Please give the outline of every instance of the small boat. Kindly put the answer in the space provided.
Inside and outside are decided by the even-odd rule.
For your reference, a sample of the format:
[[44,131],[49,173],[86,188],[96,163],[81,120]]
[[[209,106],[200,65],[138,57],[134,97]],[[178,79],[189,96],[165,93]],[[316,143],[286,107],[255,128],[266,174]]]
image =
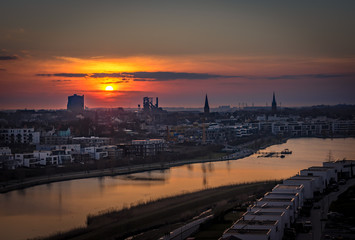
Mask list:
[[285,150],[281,151],[281,154],[293,154],[291,153],[293,152],[288,149],[283,149]]

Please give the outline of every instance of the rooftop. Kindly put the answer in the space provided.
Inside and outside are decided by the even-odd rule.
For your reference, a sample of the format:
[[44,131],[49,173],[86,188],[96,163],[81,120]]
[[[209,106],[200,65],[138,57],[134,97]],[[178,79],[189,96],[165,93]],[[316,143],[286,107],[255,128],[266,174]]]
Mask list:
[[236,234],[234,233],[243,234],[249,234],[256,235],[254,234],[263,235],[269,235],[271,230],[269,229],[235,229],[231,228],[229,229],[224,233],[232,233]]
[[294,201],[294,198],[290,197],[291,198],[263,198],[256,200],[259,202],[287,202]]
[[306,176],[296,175],[298,176],[294,176],[288,179],[285,180],[298,180],[302,181],[306,180],[311,181],[315,179],[315,178],[319,178],[319,176]]
[[296,190],[300,190],[304,187],[303,186],[302,184],[298,185],[290,185],[282,184],[279,184],[273,188],[276,189],[283,189]]
[[233,224],[233,226],[238,225],[276,225],[278,221],[276,220],[247,220],[239,219],[238,221]]
[[327,172],[328,170],[332,170],[335,168],[321,167],[311,167],[309,168],[301,171],[322,171]]
[[278,197],[284,196],[288,197],[289,196],[295,196],[299,195],[298,193],[294,193],[280,192],[269,192],[264,195],[266,196],[280,196]]
[[246,215],[258,215],[262,216],[260,215],[265,216],[281,216],[285,213],[283,212],[267,212],[261,211],[258,211],[254,212],[247,212],[243,215],[245,216]]
[[269,203],[264,203],[263,205],[259,206],[254,206],[251,208],[255,210],[264,209],[278,209],[282,210],[280,209],[284,210],[288,209],[290,206],[289,204],[278,206],[271,206],[267,204]]

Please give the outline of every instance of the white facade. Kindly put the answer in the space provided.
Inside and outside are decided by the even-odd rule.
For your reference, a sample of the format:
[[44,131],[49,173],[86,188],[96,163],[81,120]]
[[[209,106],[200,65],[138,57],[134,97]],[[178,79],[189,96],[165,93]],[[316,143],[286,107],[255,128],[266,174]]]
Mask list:
[[104,147],[87,147],[83,149],[84,153],[86,153],[90,155],[90,157],[96,160],[99,160],[103,158],[108,157],[108,154],[107,149],[106,151]]
[[0,129],[0,141],[1,141],[7,144],[14,143],[32,144],[36,144],[40,143],[40,132],[36,132],[35,133],[34,128],[21,128],[17,129]]
[[314,192],[318,192],[322,193],[326,187],[326,183],[321,176],[311,176],[307,175],[307,176],[300,175],[296,175],[296,176],[291,177],[291,179],[313,179],[313,186],[312,188]]
[[303,205],[303,201],[302,204],[299,198],[299,194],[297,193],[278,193],[270,192],[266,194],[265,193],[264,198],[269,199],[274,199],[291,198],[289,197],[294,198],[295,207],[293,209],[294,215],[296,219],[298,216],[298,211]]
[[90,137],[76,137],[72,138],[73,143],[76,144],[80,144],[82,148],[83,147],[94,146],[98,146],[109,145],[111,141],[111,139],[106,137],[96,137],[92,136]]
[[47,161],[47,156],[48,158],[51,154],[51,151],[34,151],[33,153],[33,157],[34,157],[38,160],[40,165],[46,165]]
[[12,153],[11,154],[11,149],[8,147],[0,147],[0,155],[11,155]]
[[276,220],[270,221],[271,220],[267,221],[247,220],[240,219],[235,223],[228,229],[224,232],[223,237],[233,236],[234,230],[243,230],[241,229],[250,230],[259,230],[257,229],[264,230],[270,230],[270,239],[280,240],[282,239],[282,235],[279,230],[280,226],[280,222]]
[[287,226],[291,226],[290,225],[286,223],[288,220],[286,217],[285,212],[271,212],[261,211],[258,211],[254,212],[245,212],[242,218],[244,220],[264,221],[279,221],[280,223],[278,231],[280,231],[281,236],[283,236],[284,229],[286,225],[287,224]]
[[348,177],[353,177],[355,172],[355,161],[353,160],[337,160],[339,161],[335,161],[323,162],[323,166],[326,167],[334,167],[337,171],[337,175],[340,177],[345,177],[350,178]]
[[0,147],[0,168],[3,169],[14,169],[18,167],[20,165],[19,162],[14,159],[14,155],[11,153],[11,149],[8,147]]
[[302,185],[304,186],[304,198],[307,200],[313,199],[314,195],[314,186],[315,184],[313,179],[309,178],[290,178],[283,181],[283,184],[288,185],[293,185],[297,186]]
[[[333,181],[337,182],[338,180],[337,173],[337,169],[332,167],[327,167],[316,166],[308,168],[309,171],[313,171],[313,175],[318,176],[317,174],[321,175],[321,172],[326,172],[325,176],[328,184],[332,181]],[[320,173],[317,173],[318,172]]]
[[55,150],[66,150],[70,152],[72,154],[79,154],[81,153],[81,149],[80,144],[64,144],[60,145],[55,145]]
[[52,150],[51,153],[52,158],[47,160],[48,162],[51,161],[52,161],[52,165],[53,163],[54,165],[56,160],[58,165],[62,165],[64,164],[73,162],[74,159],[73,158],[71,154],[69,149],[65,150]]
[[[274,199],[260,198],[262,199],[258,199],[255,205],[256,207],[260,207],[266,204],[269,206],[283,207],[288,206],[289,206],[289,215],[284,213],[282,216],[282,219],[278,219],[281,221],[283,227],[284,226],[290,227],[290,226],[292,222],[295,218],[294,210],[295,206],[294,199],[289,199],[285,198],[281,199]],[[278,212],[282,212],[281,210]]]
[[[249,207],[247,211],[250,212],[283,212],[284,214],[283,219],[285,220],[283,221],[284,227],[287,227],[287,225],[285,225],[285,222],[294,222],[295,219],[294,212],[290,205],[278,206],[272,206],[272,204],[267,203],[269,204],[264,204],[260,206],[256,206]],[[281,224],[281,221],[278,222]]]
[[304,193],[304,187],[302,184],[298,185],[293,185],[277,184],[272,190],[273,193],[298,193],[299,199],[301,204],[301,208],[303,205],[304,200],[305,202]]
[[166,144],[164,139],[149,139],[147,140],[132,140],[132,147],[136,150],[133,150],[137,153],[138,153],[143,156],[153,156],[157,154],[159,152],[164,152],[166,149]]
[[[222,240],[232,236],[242,239],[265,239],[265,232],[258,235],[252,233],[253,229],[261,233],[262,229],[269,229],[269,236],[271,240],[274,239],[281,240],[283,237],[284,229],[291,226],[297,219],[299,210],[303,207],[305,202],[313,200],[315,192],[323,192],[327,185],[333,181],[338,181],[338,176],[345,177],[350,177],[354,176],[355,164],[355,160],[340,160],[342,161],[324,162],[322,167],[315,166],[300,171],[301,175],[297,175],[283,181],[283,184],[276,185],[271,192],[266,193],[263,198],[257,200],[254,205],[249,207],[246,213],[223,234]],[[274,228],[270,225],[270,221],[276,221],[280,222],[280,236]]]

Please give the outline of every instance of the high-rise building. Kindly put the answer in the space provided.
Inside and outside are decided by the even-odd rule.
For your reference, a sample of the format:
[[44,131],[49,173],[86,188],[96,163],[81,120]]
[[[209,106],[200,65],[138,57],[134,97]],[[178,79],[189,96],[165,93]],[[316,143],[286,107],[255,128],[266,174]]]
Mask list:
[[208,100],[207,93],[205,99],[204,114],[207,115],[211,112],[210,111]]
[[274,114],[277,110],[277,105],[275,97],[275,93],[273,92],[272,108],[273,109],[271,109],[273,113],[274,111]]
[[69,110],[73,112],[82,112],[84,109],[84,95],[81,96],[79,95],[74,94],[73,96],[68,96],[68,99],[67,110]]

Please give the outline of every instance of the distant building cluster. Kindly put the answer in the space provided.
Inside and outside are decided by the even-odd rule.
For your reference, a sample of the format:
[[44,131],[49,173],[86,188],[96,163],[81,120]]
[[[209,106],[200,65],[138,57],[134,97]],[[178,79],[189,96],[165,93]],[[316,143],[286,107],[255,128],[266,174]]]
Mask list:
[[[207,94],[199,111],[186,111],[168,112],[159,107],[158,97],[153,104],[153,97],[143,97],[143,108],[125,110],[121,108],[84,110],[84,96],[74,95],[68,97],[67,110],[52,111],[48,110],[19,110],[15,112],[0,112],[0,144],[2,155],[0,161],[0,168],[15,168],[20,166],[31,167],[49,165],[63,165],[71,162],[106,159],[139,158],[143,160],[155,156],[159,153],[167,151],[169,147],[179,144],[198,145],[214,144],[230,151],[237,149],[237,145],[244,141],[252,141],[261,137],[273,135],[283,137],[311,137],[355,136],[355,116],[342,115],[342,117],[338,117],[338,110],[330,117],[315,115],[309,111],[300,115],[300,109],[284,112],[277,106],[275,94],[273,92],[271,108],[265,109],[254,108],[235,109],[228,106],[222,106],[218,112],[213,112]],[[23,146],[36,146],[33,152],[34,147],[22,150]]]
[[10,147],[0,147],[0,168],[13,169],[20,167],[26,167],[30,168],[42,166],[64,165],[72,163],[75,161],[80,162],[90,160],[95,160],[110,159],[120,161],[124,156],[131,157],[149,157],[154,156],[159,153],[167,151],[167,145],[164,139],[133,140],[131,143],[113,145],[109,143],[112,139],[103,137],[74,137],[71,144],[45,145],[37,144],[36,148],[33,152],[19,153],[13,154]]
[[355,168],[355,160],[340,160],[338,161],[323,162],[323,166],[316,166],[301,170],[300,174],[284,180],[282,184],[277,185],[269,192],[248,207],[247,212],[229,228],[223,234],[220,240],[234,239],[245,240],[270,240],[295,239],[295,230],[290,226],[296,226],[305,232],[312,230],[312,223],[309,221],[302,221],[301,215],[308,215],[315,200],[320,198],[322,193],[337,188],[337,184],[346,181],[344,180],[354,176]]

